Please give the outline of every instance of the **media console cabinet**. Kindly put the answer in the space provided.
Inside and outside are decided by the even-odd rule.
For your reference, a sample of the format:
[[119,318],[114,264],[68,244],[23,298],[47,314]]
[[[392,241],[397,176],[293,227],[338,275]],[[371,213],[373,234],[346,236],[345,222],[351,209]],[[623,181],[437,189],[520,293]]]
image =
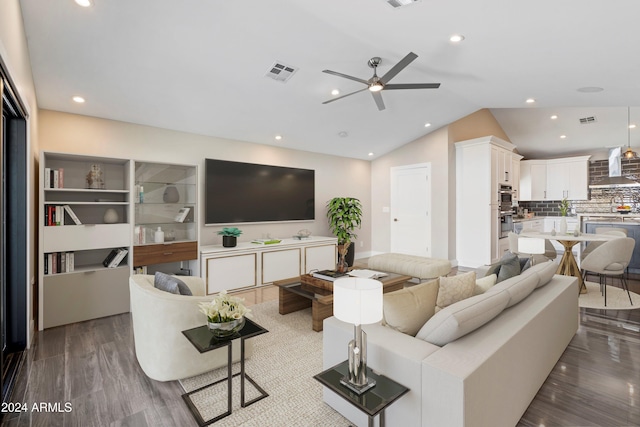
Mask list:
[[336,264],[337,256],[337,239],[333,237],[312,236],[302,240],[292,239],[282,239],[280,243],[267,245],[250,243],[238,243],[237,247],[227,248],[220,245],[200,246],[200,274],[206,284],[207,294],[212,294],[225,290],[232,290],[255,287],[270,284],[274,282],[306,274],[313,270],[334,269]]

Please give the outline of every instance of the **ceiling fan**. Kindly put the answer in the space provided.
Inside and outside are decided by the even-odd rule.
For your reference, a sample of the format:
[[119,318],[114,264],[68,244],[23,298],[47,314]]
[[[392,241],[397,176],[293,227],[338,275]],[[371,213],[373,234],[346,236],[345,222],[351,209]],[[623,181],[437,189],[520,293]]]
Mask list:
[[324,73],[330,74],[359,82],[368,86],[363,89],[323,102],[324,105],[366,90],[370,91],[379,110],[381,111],[385,109],[385,104],[379,91],[386,90],[411,89],[438,89],[441,83],[413,83],[391,84],[388,82],[419,56],[411,52],[400,61],[381,77],[376,76],[377,67],[381,62],[381,58],[377,57],[371,58],[368,62],[369,67],[373,68],[374,72],[372,77],[366,80],[330,70],[323,70]]

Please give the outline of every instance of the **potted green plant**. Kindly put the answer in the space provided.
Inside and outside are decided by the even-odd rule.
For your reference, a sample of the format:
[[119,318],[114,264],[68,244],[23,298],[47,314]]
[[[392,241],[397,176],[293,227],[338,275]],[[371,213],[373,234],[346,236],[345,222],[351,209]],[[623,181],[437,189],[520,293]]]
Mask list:
[[[362,206],[359,199],[350,197],[336,197],[327,202],[327,216],[329,223],[330,230],[338,238],[338,248],[340,256],[346,259],[347,265],[353,265],[355,253],[355,247],[351,243],[357,236],[354,232],[355,229],[361,227],[362,213]],[[349,251],[350,245],[354,248]]]
[[225,227],[220,231],[218,231],[218,235],[223,235],[223,247],[235,247],[237,244],[237,237],[241,235],[242,231],[235,227]]

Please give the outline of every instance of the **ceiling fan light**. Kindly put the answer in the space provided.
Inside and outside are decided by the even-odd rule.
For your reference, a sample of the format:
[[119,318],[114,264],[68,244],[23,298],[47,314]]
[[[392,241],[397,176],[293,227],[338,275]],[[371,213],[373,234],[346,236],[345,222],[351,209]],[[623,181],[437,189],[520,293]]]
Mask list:
[[382,90],[383,89],[383,85],[381,83],[377,82],[369,86],[369,90],[372,92],[378,92]]

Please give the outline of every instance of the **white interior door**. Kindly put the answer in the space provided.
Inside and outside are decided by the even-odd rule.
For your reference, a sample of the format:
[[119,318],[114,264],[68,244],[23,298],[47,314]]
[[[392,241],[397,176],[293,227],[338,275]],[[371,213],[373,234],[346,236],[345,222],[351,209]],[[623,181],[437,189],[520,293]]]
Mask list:
[[422,256],[431,256],[431,214],[430,210],[431,204],[431,167],[430,163],[391,168],[391,233],[390,240],[391,252],[401,253]]

